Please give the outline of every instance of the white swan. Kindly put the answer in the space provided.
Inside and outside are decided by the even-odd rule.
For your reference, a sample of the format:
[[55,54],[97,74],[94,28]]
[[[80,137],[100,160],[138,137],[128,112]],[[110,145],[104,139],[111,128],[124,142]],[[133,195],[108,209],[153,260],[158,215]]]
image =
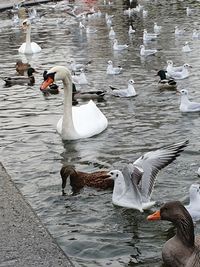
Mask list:
[[18,50],[19,53],[27,54],[31,54],[40,52],[41,51],[41,47],[36,43],[35,42],[31,42],[30,33],[31,35],[31,24],[29,19],[25,19],[22,24],[22,28],[26,30],[26,42],[22,44]]
[[60,66],[55,66],[49,70],[47,74],[46,79],[42,84],[40,89],[43,91],[54,81],[58,80],[62,80],[64,88],[64,110],[63,117],[58,121],[57,128],[58,133],[60,134],[63,140],[74,140],[82,138],[87,138],[96,135],[100,133],[107,128],[108,123],[107,119],[104,115],[91,99],[87,104],[76,107],[72,106],[72,80],[70,72],[66,67]]

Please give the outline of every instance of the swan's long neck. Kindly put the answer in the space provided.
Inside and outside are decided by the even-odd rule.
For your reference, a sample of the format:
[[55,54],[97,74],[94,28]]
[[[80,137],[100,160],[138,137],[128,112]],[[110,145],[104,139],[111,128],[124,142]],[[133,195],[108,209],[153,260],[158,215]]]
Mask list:
[[26,30],[26,46],[25,50],[26,52],[30,52],[31,50],[31,28],[29,25]]
[[72,112],[72,82],[71,77],[66,75],[64,79],[63,78],[64,92],[64,109],[62,127],[62,135],[63,139],[75,139],[75,137],[78,137],[78,134],[75,129],[73,121]]

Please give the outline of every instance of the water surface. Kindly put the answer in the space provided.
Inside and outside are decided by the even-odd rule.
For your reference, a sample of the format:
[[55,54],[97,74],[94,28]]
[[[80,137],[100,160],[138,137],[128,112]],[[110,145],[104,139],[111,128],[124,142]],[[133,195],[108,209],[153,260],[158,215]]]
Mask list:
[[[112,266],[116,267],[135,266],[156,267],[162,265],[161,248],[171,233],[169,223],[159,222],[147,222],[146,217],[150,212],[143,213],[113,206],[111,202],[112,192],[87,188],[77,196],[61,197],[61,180],[59,172],[64,162],[75,165],[78,170],[90,172],[101,169],[121,169],[124,163],[132,162],[143,153],[167,144],[189,139],[190,143],[186,150],[178,159],[159,174],[153,196],[157,203],[155,209],[168,200],[180,200],[187,204],[190,184],[199,181],[195,173],[199,166],[200,146],[200,119],[199,114],[182,114],[179,110],[179,96],[174,92],[160,92],[157,87],[156,70],[164,68],[168,59],[172,59],[177,66],[187,62],[193,66],[190,77],[178,82],[178,88],[188,88],[191,99],[200,101],[199,64],[200,40],[192,40],[192,28],[199,28],[199,14],[187,17],[185,1],[144,1],[140,2],[149,13],[145,19],[140,13],[130,18],[123,15],[123,11],[128,8],[128,3],[117,0],[111,6],[102,1],[84,2],[75,2],[83,7],[94,6],[102,11],[102,16],[96,19],[91,18],[87,21],[88,25],[97,29],[98,33],[88,35],[78,27],[78,21],[62,10],[56,11],[48,5],[37,7],[38,13],[45,16],[32,27],[32,39],[42,47],[42,53],[27,57],[18,54],[18,48],[24,40],[24,35],[18,28],[14,29],[7,12],[0,14],[1,25],[0,54],[2,62],[0,77],[15,74],[14,66],[17,59],[27,60],[40,72],[35,75],[37,83],[33,86],[15,86],[8,88],[4,87],[4,82],[0,79],[1,93],[0,111],[1,125],[1,160],[9,173],[48,229],[76,266]],[[93,60],[86,75],[90,84],[81,89],[107,89],[106,102],[96,103],[108,119],[109,123],[107,130],[97,136],[83,140],[63,142],[56,132],[56,124],[62,114],[63,102],[63,91],[58,95],[44,97],[39,89],[43,71],[55,65],[69,66],[70,58],[74,58],[79,62],[85,62],[89,59]],[[157,41],[148,43],[146,47],[159,49],[159,54],[145,59],[139,57],[139,47],[142,42],[142,32],[145,27],[151,33],[154,20],[163,27],[162,31]],[[109,95],[109,84],[125,87],[129,78],[136,80],[135,88],[138,94],[137,98],[125,99],[116,98]],[[112,41],[108,39],[109,28],[105,22],[105,12],[114,16],[113,25],[119,43],[129,43],[129,50],[119,53],[112,50]],[[124,70],[122,74],[114,77],[106,75],[107,61],[111,59],[117,65],[121,65]],[[179,38],[174,38],[174,24],[186,29],[186,34]],[[184,55],[181,49],[185,41],[189,41],[192,49],[191,53]],[[136,29],[136,34],[128,37],[128,27],[131,22]],[[187,5],[193,8],[200,8],[198,3],[187,1]],[[66,18],[65,23],[57,25],[56,20],[61,17]],[[199,222],[195,230],[199,231]],[[69,185],[66,191],[70,193]]]

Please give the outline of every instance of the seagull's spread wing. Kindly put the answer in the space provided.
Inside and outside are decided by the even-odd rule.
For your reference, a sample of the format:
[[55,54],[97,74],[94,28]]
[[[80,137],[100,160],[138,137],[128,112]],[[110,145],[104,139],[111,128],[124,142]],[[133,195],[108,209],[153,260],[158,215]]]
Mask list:
[[[142,196],[146,199],[149,200],[151,196],[155,182],[156,177],[159,171],[172,162],[177,158],[187,145],[189,142],[188,140],[183,142],[182,142],[163,147],[154,151],[148,152],[146,153],[134,162],[133,165],[135,167],[135,171],[133,171],[132,176],[133,180],[137,183],[141,191]],[[142,173],[141,169],[142,171],[143,169],[143,175]]]
[[131,203],[135,205],[135,209],[136,207],[140,210],[142,210],[142,197],[139,189],[138,188],[137,184],[133,181],[131,176],[132,174],[133,168],[132,164],[128,164],[130,165],[125,165],[122,171],[122,173],[124,178],[125,186],[124,197],[125,195],[127,200],[130,200]]

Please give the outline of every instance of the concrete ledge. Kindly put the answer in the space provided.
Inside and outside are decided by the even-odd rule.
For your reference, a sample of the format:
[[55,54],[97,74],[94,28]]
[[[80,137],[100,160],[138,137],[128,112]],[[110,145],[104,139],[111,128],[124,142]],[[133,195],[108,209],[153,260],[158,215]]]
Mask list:
[[44,226],[29,204],[28,204],[23,196],[17,188],[1,163],[0,164],[0,235],[1,239],[0,246],[0,267],[41,267],[70,267],[74,266],[67,256],[64,253]]

